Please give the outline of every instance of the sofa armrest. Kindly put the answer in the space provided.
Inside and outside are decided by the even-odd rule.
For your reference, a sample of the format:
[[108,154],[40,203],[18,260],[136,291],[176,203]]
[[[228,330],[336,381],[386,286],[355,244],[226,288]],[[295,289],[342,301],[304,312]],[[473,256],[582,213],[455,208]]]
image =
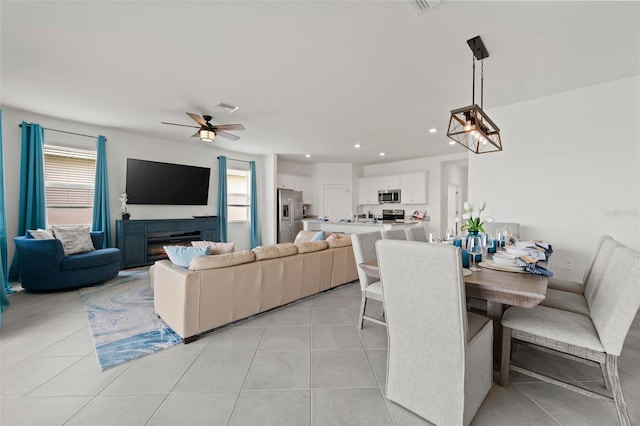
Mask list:
[[57,239],[51,239],[41,240],[25,237],[14,237],[14,241],[21,258],[21,262],[26,262],[22,265],[32,264],[43,270],[48,267],[47,265],[56,266],[56,269],[59,269],[59,265],[65,257],[64,250],[61,241]]

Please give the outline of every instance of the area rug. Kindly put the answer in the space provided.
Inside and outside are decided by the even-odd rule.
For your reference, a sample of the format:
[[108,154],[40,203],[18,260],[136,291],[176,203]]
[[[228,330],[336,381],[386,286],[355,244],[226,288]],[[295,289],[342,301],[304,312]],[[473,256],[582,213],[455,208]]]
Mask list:
[[153,291],[150,287],[150,278],[148,268],[121,272],[117,277],[104,284],[85,288],[79,290],[86,311],[99,365],[102,371],[132,360],[161,350],[182,342],[181,337],[177,334],[160,318],[154,313],[153,298]]

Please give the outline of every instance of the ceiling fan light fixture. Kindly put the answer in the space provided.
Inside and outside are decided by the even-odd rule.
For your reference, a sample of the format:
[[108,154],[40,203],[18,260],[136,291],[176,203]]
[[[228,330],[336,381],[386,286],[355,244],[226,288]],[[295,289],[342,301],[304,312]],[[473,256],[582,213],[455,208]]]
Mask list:
[[205,142],[213,142],[215,137],[215,132],[209,129],[202,129],[199,131],[200,137],[200,139]]
[[[473,74],[472,105],[452,110],[449,124],[447,134],[449,138],[476,154],[502,151],[502,145],[500,133],[500,129],[488,116],[482,109],[483,97],[483,79],[484,75],[483,66],[483,60],[489,55],[480,37],[479,35],[467,41],[467,42],[473,53]],[[481,106],[475,105],[475,61],[476,59],[481,61],[482,66],[481,77]]]

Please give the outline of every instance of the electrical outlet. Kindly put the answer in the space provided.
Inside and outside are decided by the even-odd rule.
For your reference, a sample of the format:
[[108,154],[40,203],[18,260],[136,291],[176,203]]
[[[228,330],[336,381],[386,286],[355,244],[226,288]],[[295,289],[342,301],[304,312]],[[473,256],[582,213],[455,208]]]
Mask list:
[[564,269],[571,270],[572,268],[572,260],[570,259],[565,259],[564,262]]

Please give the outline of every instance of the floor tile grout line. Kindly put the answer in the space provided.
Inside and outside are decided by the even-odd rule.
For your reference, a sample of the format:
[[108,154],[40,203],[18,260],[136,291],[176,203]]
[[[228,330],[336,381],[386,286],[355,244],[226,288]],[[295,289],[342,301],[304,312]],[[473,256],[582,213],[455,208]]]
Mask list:
[[235,402],[228,420],[226,425],[229,426],[233,420],[239,401],[242,396],[247,379],[250,373],[261,343],[265,333],[266,329],[266,324],[262,330],[259,340],[257,344],[250,363],[242,383],[239,390],[238,395]]
[[[531,396],[520,387],[518,385],[514,384],[514,385],[519,392],[520,392],[528,399],[534,404],[538,407],[547,415],[560,426],[564,426],[564,425],[545,409]],[[545,384],[545,382],[541,382],[539,383]]]

